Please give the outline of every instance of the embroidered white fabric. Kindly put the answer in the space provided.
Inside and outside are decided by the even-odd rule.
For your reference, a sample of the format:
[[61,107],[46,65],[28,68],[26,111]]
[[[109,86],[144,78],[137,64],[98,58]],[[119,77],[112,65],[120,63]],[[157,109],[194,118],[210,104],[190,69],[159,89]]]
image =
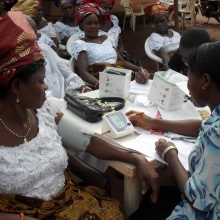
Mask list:
[[36,137],[29,141],[18,146],[12,147],[0,146],[0,194],[13,194],[44,199],[49,199],[53,196],[55,196],[62,190],[65,185],[64,171],[68,164],[68,157],[66,152],[62,145],[61,138],[57,132],[57,127],[55,121],[56,113],[61,112],[66,108],[66,103],[63,99],[59,99],[52,97],[48,97],[41,109],[37,109],[37,114],[39,131]]
[[64,37],[70,37],[80,31],[80,30],[79,26],[73,27],[68,26],[70,25],[66,25],[58,21],[59,22],[56,22],[54,26],[56,35],[59,41],[60,40],[64,39]]
[[41,34],[41,36],[37,41],[38,44],[46,44],[50,46],[51,48],[51,46],[55,46],[55,47],[57,46],[53,43],[55,42],[47,36],[43,34]]
[[82,40],[73,41],[71,44],[71,52],[76,60],[77,60],[78,56],[81,51],[86,51],[87,55],[87,61],[88,65],[100,63],[108,63],[112,64],[116,62],[117,60],[117,54],[114,48],[115,46],[114,39],[113,39],[110,37],[108,37],[102,44],[94,43],[89,43]]
[[168,53],[172,52],[178,49],[179,47],[180,38],[181,38],[180,34],[170,29],[168,30],[173,32],[173,37],[171,38],[167,37],[163,37],[160,35],[156,33],[152,33],[150,37],[150,49],[152,50],[159,51],[160,49],[160,48],[164,47],[165,51]]
[[72,72],[69,68],[60,58],[54,50],[49,47],[50,46],[43,44],[39,44],[40,47],[44,56],[46,63],[46,75],[45,82],[48,86],[48,89],[52,91],[53,96],[57,97],[58,98],[63,98],[65,95],[65,93],[70,93],[68,94],[75,95],[81,93],[75,89],[77,89],[81,88],[80,87],[85,84],[81,78],[76,74]]
[[120,32],[121,34],[121,29],[118,24],[119,24],[119,22],[118,18],[114,15],[109,16],[111,17],[111,20],[113,24],[113,27],[111,29],[110,28],[108,32],[100,31],[101,32],[100,35],[104,35],[105,33],[109,36],[115,40],[115,45],[117,49],[118,45],[118,41]]
[[[85,37],[85,32],[80,29],[80,31],[76,33],[79,38],[82,39]],[[108,35],[106,32],[99,30],[98,36],[104,35]]]
[[48,22],[48,24],[44,27],[38,30],[37,29],[37,33],[45,34],[46,36],[50,38],[55,37],[56,37],[56,34],[53,25],[52,27],[52,22]]

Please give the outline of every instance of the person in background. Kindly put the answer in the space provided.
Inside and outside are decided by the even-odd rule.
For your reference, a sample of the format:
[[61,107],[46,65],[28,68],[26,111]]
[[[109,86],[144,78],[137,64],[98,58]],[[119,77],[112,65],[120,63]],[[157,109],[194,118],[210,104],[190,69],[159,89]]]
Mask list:
[[0,19],[2,19],[7,13],[7,11],[5,9],[5,0],[0,0]]
[[[203,107],[208,106],[212,112],[208,119],[204,120],[191,120],[173,121],[160,119],[160,120],[151,118],[146,115],[140,116],[129,116],[133,111],[126,113],[133,125],[139,126],[145,129],[156,129],[178,133],[183,135],[197,137],[197,140],[188,157],[189,171],[185,170],[178,157],[178,153],[174,144],[163,139],[159,139],[155,144],[156,146],[155,151],[167,162],[173,173],[178,187],[182,195],[182,201],[175,207],[170,216],[164,216],[159,219],[176,220],[184,219],[203,220],[218,220],[220,215],[220,196],[219,192],[220,186],[220,159],[220,106],[220,40],[203,44],[193,51],[189,57],[188,62],[189,69],[188,72],[188,86],[191,96],[191,100],[196,107]],[[146,203],[142,215],[143,219],[147,219],[150,211]],[[167,204],[163,204],[160,210],[156,205],[154,208],[159,213],[166,209]],[[137,212],[130,219],[138,219]]]
[[[109,198],[104,191],[94,186],[76,187],[72,181],[68,165],[68,158],[67,153],[62,144],[61,137],[57,131],[67,116],[62,113],[66,107],[66,103],[63,99],[59,99],[46,95],[47,86],[44,81],[45,75],[45,61],[36,42],[36,37],[34,32],[24,17],[21,12],[8,12],[7,19],[0,20],[0,28],[7,26],[12,27],[7,31],[2,31],[0,37],[0,88],[0,162],[1,171],[0,174],[0,220],[13,220],[22,219],[26,220],[39,219],[75,220],[90,219],[98,219],[127,220],[120,210],[120,204],[117,200]],[[151,197],[152,202],[156,203],[159,191],[158,176],[156,172],[146,158],[140,155],[128,152],[112,147],[109,143],[109,139],[105,137],[106,141],[96,136],[92,137],[82,133],[82,129],[75,123],[74,116],[68,122],[72,129],[68,131],[75,151],[85,151],[90,153],[100,159],[121,161],[133,164],[137,167],[137,175],[140,182],[142,195],[147,192],[147,185],[151,185],[154,191]]]
[[56,36],[56,35],[53,25],[52,27],[52,22],[49,22],[43,19],[44,14],[42,5],[39,2],[37,10],[37,15],[35,19],[35,21],[37,29],[37,33],[46,35],[48,37],[52,39],[57,48],[59,47],[59,42]]
[[210,37],[207,31],[201,28],[197,27],[193,27],[185,31],[180,40],[179,48],[174,54],[171,58],[168,64],[169,68],[181,73],[187,76],[188,68],[188,59],[191,53],[201,45],[210,41]]
[[55,5],[60,8],[63,15],[63,16],[60,20],[56,22],[54,27],[58,40],[60,40],[63,45],[66,45],[69,38],[80,31],[79,27],[77,24],[75,16],[75,7],[76,1],[74,0],[54,0]]
[[168,64],[170,58],[178,48],[179,46],[179,42],[181,37],[179,33],[176,32],[171,29],[168,29],[169,15],[176,9],[172,6],[168,8],[164,5],[160,4],[151,4],[153,5],[148,5],[144,10],[146,14],[152,21],[155,27],[156,31],[156,33],[152,33],[150,37],[150,48],[155,54],[161,58],[163,63],[163,68],[161,69],[167,70],[169,69]]
[[[45,81],[49,89],[52,93],[53,96],[58,98],[62,98],[66,95],[64,94],[67,93],[71,95],[75,95],[86,92],[91,91],[90,87],[85,86],[85,84],[79,76],[71,71],[69,68],[57,54],[51,49],[49,44],[42,42],[38,39],[38,44],[41,49],[44,56],[44,58],[46,62],[45,69],[46,74]],[[34,21],[29,16],[25,15],[24,15],[30,25],[35,32],[36,34],[36,25]],[[42,35],[40,39],[42,39],[42,36],[45,36],[48,41],[52,41],[53,42],[51,39],[44,35]]]
[[[104,35],[98,36],[98,34],[101,20],[110,20],[109,13],[103,8],[97,4],[93,3],[88,3],[86,4],[80,5],[76,13],[77,21],[80,27],[85,33],[85,38],[77,41],[73,41],[71,45],[71,51],[76,61],[76,65],[78,69],[81,78],[87,82],[93,85],[97,90],[99,87],[99,72],[103,71],[107,67],[105,66],[110,66],[120,68],[124,68],[132,70],[138,72],[136,79],[139,80],[138,76],[142,79],[140,74],[145,75],[142,71],[140,67],[134,65],[124,60],[120,55],[115,49],[115,41],[111,37]],[[146,72],[146,79],[145,84],[148,79],[148,75]]]

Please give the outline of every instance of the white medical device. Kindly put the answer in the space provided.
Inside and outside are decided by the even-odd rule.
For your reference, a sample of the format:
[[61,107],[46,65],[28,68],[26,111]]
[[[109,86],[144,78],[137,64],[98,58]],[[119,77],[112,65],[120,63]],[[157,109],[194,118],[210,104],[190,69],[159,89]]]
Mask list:
[[125,114],[121,111],[115,111],[117,112],[110,113],[102,116],[103,120],[101,131],[102,131],[102,134],[106,133],[106,135],[110,137],[115,139],[116,138],[122,137],[130,134],[134,132],[135,130],[133,126]]

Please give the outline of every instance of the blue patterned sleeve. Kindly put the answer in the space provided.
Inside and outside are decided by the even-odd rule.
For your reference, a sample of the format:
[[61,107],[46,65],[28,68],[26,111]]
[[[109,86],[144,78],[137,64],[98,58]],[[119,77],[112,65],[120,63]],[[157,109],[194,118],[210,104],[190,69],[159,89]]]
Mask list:
[[192,168],[196,167],[188,181],[186,182],[184,190],[185,190],[185,194],[192,203],[194,201],[193,207],[205,212],[209,211],[214,207],[215,203],[219,201],[220,197],[220,123],[217,121],[210,126],[203,134],[198,142],[198,146],[196,146],[195,150],[190,153],[195,155],[195,160],[189,161]]

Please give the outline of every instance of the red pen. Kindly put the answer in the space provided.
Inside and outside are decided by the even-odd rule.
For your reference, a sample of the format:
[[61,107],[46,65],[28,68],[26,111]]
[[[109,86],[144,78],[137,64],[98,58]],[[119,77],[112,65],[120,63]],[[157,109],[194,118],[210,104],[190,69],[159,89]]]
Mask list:
[[138,115],[143,115],[145,113],[143,112],[139,112],[135,113],[128,115],[128,117]]

